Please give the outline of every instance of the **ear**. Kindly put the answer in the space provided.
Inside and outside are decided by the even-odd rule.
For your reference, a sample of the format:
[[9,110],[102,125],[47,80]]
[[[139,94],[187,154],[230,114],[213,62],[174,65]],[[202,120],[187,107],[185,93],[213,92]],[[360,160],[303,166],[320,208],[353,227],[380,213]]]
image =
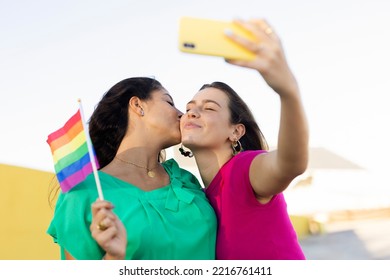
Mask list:
[[239,140],[244,134],[245,136],[246,129],[244,125],[240,123],[238,124],[233,125],[233,129],[231,134],[229,138],[229,140],[233,142]]
[[134,96],[130,98],[129,103],[129,109],[133,112],[140,116],[143,116],[144,114],[143,108],[142,105],[143,104],[142,100],[135,96]]

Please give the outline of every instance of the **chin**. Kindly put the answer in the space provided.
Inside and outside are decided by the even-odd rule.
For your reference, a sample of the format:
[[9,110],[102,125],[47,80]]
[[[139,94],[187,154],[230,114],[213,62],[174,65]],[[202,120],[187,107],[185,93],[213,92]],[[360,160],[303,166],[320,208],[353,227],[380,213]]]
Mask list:
[[195,143],[197,142],[191,137],[183,137],[181,140],[181,142],[184,146],[189,147]]

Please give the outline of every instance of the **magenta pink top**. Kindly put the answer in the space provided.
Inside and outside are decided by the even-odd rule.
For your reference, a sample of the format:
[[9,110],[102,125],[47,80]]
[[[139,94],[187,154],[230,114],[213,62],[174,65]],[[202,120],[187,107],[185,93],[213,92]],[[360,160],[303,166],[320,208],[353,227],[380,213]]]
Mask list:
[[216,259],[225,260],[292,260],[305,259],[304,254],[299,244],[297,236],[287,212],[287,206],[284,197],[282,193],[276,195],[266,204],[260,204],[254,194],[249,177],[249,171],[250,165],[255,156],[266,151],[244,151],[235,156],[223,165],[206,190],[206,194],[217,215],[218,223],[218,229],[216,251]]

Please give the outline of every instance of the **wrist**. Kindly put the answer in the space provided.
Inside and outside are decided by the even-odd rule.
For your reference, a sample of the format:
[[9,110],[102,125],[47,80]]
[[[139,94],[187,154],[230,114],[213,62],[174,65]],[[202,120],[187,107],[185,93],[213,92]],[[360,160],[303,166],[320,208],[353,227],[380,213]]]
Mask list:
[[279,83],[269,84],[272,89],[281,97],[299,97],[300,93],[299,86],[296,79],[295,78],[292,74],[288,75],[285,75],[285,80],[284,78],[283,83],[277,82]]
[[298,86],[297,83],[292,83],[288,85],[287,85],[282,88],[277,89],[275,90],[282,99],[291,100],[300,100],[300,91]]

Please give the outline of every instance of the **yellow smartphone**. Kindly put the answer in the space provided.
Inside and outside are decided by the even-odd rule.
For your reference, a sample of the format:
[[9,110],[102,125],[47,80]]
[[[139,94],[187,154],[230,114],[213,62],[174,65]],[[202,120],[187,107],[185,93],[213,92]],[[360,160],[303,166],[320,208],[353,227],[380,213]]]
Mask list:
[[228,59],[251,60],[255,59],[255,54],[227,38],[225,34],[227,30],[250,40],[255,40],[255,37],[248,31],[238,26],[232,22],[190,17],[181,17],[179,23],[179,50],[183,52],[188,53],[223,57]]

